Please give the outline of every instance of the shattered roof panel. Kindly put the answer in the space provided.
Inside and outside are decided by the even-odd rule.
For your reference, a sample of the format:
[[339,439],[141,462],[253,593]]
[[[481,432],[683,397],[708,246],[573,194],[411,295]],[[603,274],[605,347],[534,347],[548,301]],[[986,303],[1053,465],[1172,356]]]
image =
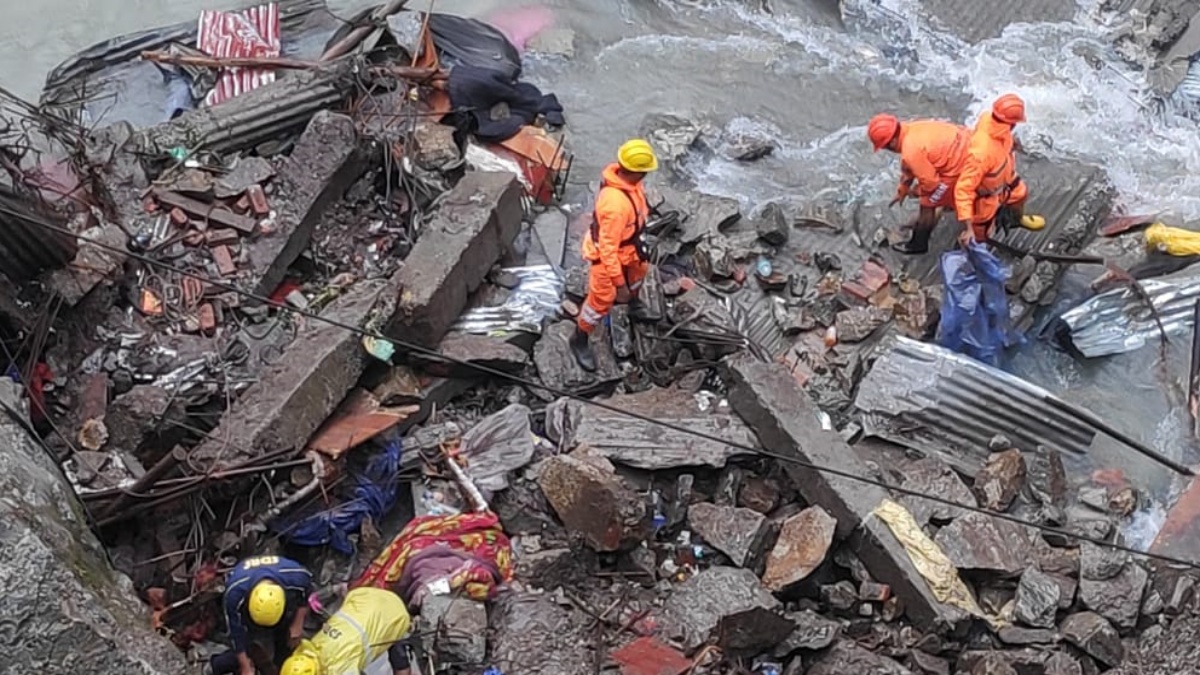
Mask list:
[[988,443],[997,434],[1003,434],[1020,448],[1031,449],[1040,446],[1074,454],[1085,454],[1099,430],[1048,406],[1044,399],[1055,398],[1050,392],[1017,377],[935,345],[896,336],[860,384],[855,405],[863,414],[864,432],[919,451],[936,452],[943,461],[968,474],[975,474],[988,454]]
[[1141,284],[1152,304],[1155,312],[1150,311],[1145,302],[1131,287],[1125,286],[1100,294],[1062,314],[1058,319],[1059,335],[1084,356],[1090,358],[1134,351],[1147,343],[1160,341],[1163,331],[1168,336],[1184,333],[1191,329],[1197,302],[1200,298],[1200,270],[1190,269],[1181,273],[1157,279],[1143,280]]

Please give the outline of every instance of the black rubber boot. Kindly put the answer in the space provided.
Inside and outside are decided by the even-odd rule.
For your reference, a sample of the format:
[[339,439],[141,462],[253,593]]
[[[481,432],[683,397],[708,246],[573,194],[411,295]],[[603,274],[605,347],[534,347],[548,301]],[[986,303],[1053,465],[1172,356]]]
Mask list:
[[934,228],[914,228],[912,235],[909,241],[899,244],[894,245],[893,249],[901,253],[913,255],[927,253],[929,249],[929,242]]
[[575,331],[569,340],[569,346],[580,367],[587,372],[594,372],[596,368],[595,356],[590,346],[589,339],[589,335],[576,327]]

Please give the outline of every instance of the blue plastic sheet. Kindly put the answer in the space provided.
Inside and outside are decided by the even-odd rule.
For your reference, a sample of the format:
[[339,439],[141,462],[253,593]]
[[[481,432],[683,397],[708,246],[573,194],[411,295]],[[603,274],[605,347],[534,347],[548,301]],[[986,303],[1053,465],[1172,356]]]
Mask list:
[[394,505],[397,497],[399,468],[403,444],[398,438],[385,446],[382,452],[371,460],[363,473],[357,476],[353,498],[337,506],[309,517],[283,529],[282,536],[293,543],[305,546],[315,546],[328,545],[341,554],[350,555],[354,552],[349,536],[359,531],[367,516],[377,523]]
[[1005,285],[1012,271],[982,244],[972,243],[964,250],[958,249],[943,253],[940,262],[944,293],[937,339],[940,345],[990,365],[996,366],[1003,349],[1016,343],[1016,337],[1010,327],[1008,302]]

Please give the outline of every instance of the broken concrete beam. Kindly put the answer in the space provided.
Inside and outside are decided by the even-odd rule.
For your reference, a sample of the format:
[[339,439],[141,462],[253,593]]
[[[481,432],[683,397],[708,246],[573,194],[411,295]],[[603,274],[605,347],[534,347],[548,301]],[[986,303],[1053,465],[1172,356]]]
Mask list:
[[419,621],[420,633],[425,643],[425,652],[436,656],[440,662],[460,664],[466,666],[482,664],[486,660],[488,619],[486,607],[483,603],[455,595],[430,595],[422,601]]
[[356,79],[350,75],[351,63],[334,64],[320,71],[300,71],[282,72],[275,82],[244,93],[217,106],[194,109],[169,122],[142,131],[140,136],[156,155],[165,156],[173,147],[193,148],[197,139],[204,139],[204,150],[221,154],[249,149],[263,142],[285,137],[304,126],[317,113],[334,107],[356,88]]
[[[50,456],[15,421],[0,422],[0,507],[0,562],[4,591],[0,596],[0,616],[20,624],[0,632],[4,656],[0,671],[7,673],[125,673],[140,675],[170,675],[187,671],[186,659],[177,648],[150,628],[150,618],[128,579],[111,569],[105,550],[87,526],[87,518],[75,494]],[[16,390],[5,398],[19,409]]]
[[435,348],[466,306],[471,293],[477,289],[493,265],[511,245],[519,230],[523,218],[522,188],[513,175],[505,172],[468,172],[450,192],[445,194],[433,219],[423,232],[401,268],[391,279],[399,292],[397,312],[387,331],[427,348]]
[[[675,587],[663,607],[662,621],[665,637],[680,638],[685,648],[689,651],[708,641],[721,624],[722,619],[758,609],[773,612],[780,608],[780,602],[763,587],[754,573],[748,570],[725,567],[713,567],[702,571]],[[778,637],[777,643],[786,638],[790,632],[790,628]]]
[[273,200],[276,210],[276,224],[272,232],[264,232],[246,245],[253,272],[250,286],[256,295],[269,296],[283,279],[287,270],[309,245],[313,231],[323,215],[367,169],[370,159],[359,139],[354,122],[350,117],[322,110],[312,118],[275,181]]
[[[820,505],[836,519],[838,536],[848,538],[852,549],[865,564],[874,579],[889,585],[904,604],[909,618],[923,630],[959,632],[969,623],[967,614],[956,607],[939,602],[902,545],[884,522],[871,513],[891,496],[882,488],[815,471],[784,460],[782,464],[808,504]],[[798,385],[786,367],[739,355],[725,361],[726,381],[732,384],[729,399],[735,411],[755,430],[762,445],[771,451],[806,462],[838,469],[852,475],[870,475],[869,470],[838,433],[822,429],[814,402]]]
[[718,506],[705,501],[689,506],[688,520],[692,530],[711,546],[730,558],[735,566],[753,568],[763,560],[764,549],[770,534],[770,529],[763,515],[750,509],[726,506]]
[[541,467],[537,481],[548,501],[567,529],[581,534],[587,544],[597,551],[606,552],[625,550],[635,547],[647,537],[649,524],[644,501],[640,496],[622,483],[609,466],[601,469],[604,459],[561,455],[548,459]]
[[91,228],[81,232],[80,248],[70,266],[52,271],[46,279],[46,286],[60,296],[67,305],[73,307],[81,301],[96,285],[109,278],[122,264],[126,258],[125,254],[105,248],[100,248],[99,244],[123,250],[127,242],[127,237],[119,226],[108,224]]
[[[276,364],[269,366],[225,414],[218,426],[193,453],[194,461],[228,465],[264,453],[285,448],[300,450],[351,390],[366,367],[367,354],[360,344],[361,337],[339,326],[311,319]],[[391,286],[379,280],[358,283],[330,305],[323,315],[337,323],[362,326],[382,299],[381,314],[387,317]]]
[[805,579],[823,563],[832,544],[837,521],[819,506],[812,506],[784,521],[778,538],[767,560],[763,581],[764,585],[774,592],[779,592]]

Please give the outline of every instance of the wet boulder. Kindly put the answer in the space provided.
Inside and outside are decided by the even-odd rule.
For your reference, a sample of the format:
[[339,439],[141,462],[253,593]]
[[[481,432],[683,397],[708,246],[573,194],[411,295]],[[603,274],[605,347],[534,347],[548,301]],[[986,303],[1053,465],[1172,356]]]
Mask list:
[[448,595],[429,596],[422,604],[419,624],[427,652],[438,656],[441,661],[462,664],[481,664],[486,660],[488,617],[485,604],[467,598]]
[[986,508],[996,511],[1003,512],[1007,510],[1024,485],[1026,477],[1026,464],[1022,453],[1015,448],[991,454],[975,479],[974,490],[980,504]]
[[763,647],[769,647],[784,640],[792,630],[790,623],[786,626],[766,619],[762,613],[775,614],[781,604],[762,585],[754,574],[748,570],[725,567],[714,567],[702,571],[675,587],[663,607],[662,625],[666,636],[679,638],[687,650],[696,648],[714,636],[719,628],[724,635],[746,634],[755,627],[772,629],[772,633],[759,636],[755,641],[772,643]]
[[824,562],[832,543],[837,524],[836,520],[819,506],[813,506],[789,518],[784,522],[774,546],[767,559],[763,582],[769,590],[778,592],[805,579]]
[[1126,631],[1134,628],[1141,612],[1142,601],[1149,579],[1149,574],[1142,566],[1126,557],[1125,563],[1115,575],[1107,579],[1099,580],[1083,575],[1079,583],[1079,597],[1085,607],[1099,614],[1114,624],[1119,630]]
[[558,605],[546,594],[524,593],[503,593],[495,603],[490,616],[491,637],[487,662],[504,673],[519,673],[525,675],[591,675],[593,671],[593,654],[590,647],[592,618]]
[[911,675],[911,671],[900,664],[886,657],[869,651],[850,641],[840,641],[813,663],[806,675]]
[[791,226],[790,220],[782,205],[776,202],[772,202],[765,206],[759,214],[756,221],[756,230],[758,237],[771,246],[779,247],[787,243],[790,234]]
[[713,547],[727,556],[737,567],[751,567],[762,559],[763,549],[770,530],[763,515],[751,509],[716,505],[702,501],[689,507],[688,518],[692,530]]
[[774,654],[776,658],[784,658],[800,650],[815,651],[829,647],[837,637],[841,629],[841,624],[837,621],[826,618],[815,612],[807,611],[789,613],[785,616],[793,623],[794,627],[791,633],[775,647]]
[[565,455],[548,458],[540,468],[538,483],[552,508],[569,531],[579,534],[590,547],[597,551],[608,552],[632,549],[646,538],[649,523],[644,502],[640,496],[621,482],[610,466],[603,466],[606,460]]
[[1025,569],[1030,553],[1030,535],[1025,528],[1013,523],[996,519],[980,513],[973,512],[956,519],[937,533],[935,541],[958,569],[998,573],[1008,576],[1015,576]]
[[[926,494],[936,494],[948,500],[970,506],[976,506],[977,502],[973,494],[956,472],[947,465],[935,459],[923,458],[918,460],[907,462],[892,474],[902,487]],[[943,524],[966,512],[951,506],[925,499],[905,497],[901,500],[910,511],[917,522],[922,525],[930,523]]]
[[[138,675],[172,675],[187,671],[184,657],[171,643],[151,630],[149,613],[136,596],[130,580],[111,569],[105,551],[90,529],[76,496],[46,452],[13,421],[0,422],[0,540],[0,615],[9,627],[0,631],[0,647],[5,655],[0,672],[54,675],[105,675],[111,673]],[[16,395],[0,392],[18,410]]]
[[1021,576],[1016,595],[1015,619],[1031,626],[1043,628],[1053,628],[1062,590],[1055,580],[1042,572],[1036,567],[1029,567]]
[[736,200],[694,191],[680,192],[668,187],[661,187],[657,190],[666,202],[664,209],[677,210],[688,217],[681,225],[680,241],[685,244],[695,243],[703,239],[712,239],[720,236],[721,231],[737,222],[741,218],[740,205]]
[[1049,657],[1045,665],[1045,671],[1044,675],[1083,675],[1083,669],[1079,661],[1075,658],[1063,652],[1056,652]]
[[1115,667],[1124,659],[1124,647],[1116,630],[1103,616],[1093,612],[1080,612],[1065,619],[1060,628],[1063,638],[1094,658],[1110,667]]

